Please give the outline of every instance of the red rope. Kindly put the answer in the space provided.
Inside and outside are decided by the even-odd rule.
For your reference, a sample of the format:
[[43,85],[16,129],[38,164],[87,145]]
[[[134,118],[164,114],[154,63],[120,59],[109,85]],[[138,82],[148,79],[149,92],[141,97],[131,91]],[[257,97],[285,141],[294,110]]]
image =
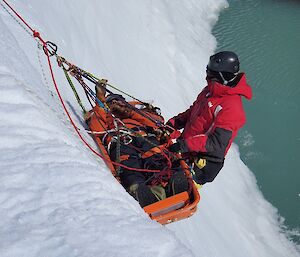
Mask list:
[[42,43],[44,47],[44,49],[47,49],[47,51],[45,51],[47,58],[49,68],[53,83],[55,87],[57,94],[64,109],[70,121],[76,132],[79,137],[83,142],[94,154],[98,156],[104,160],[109,161],[113,164],[127,169],[142,172],[160,172],[160,170],[153,170],[141,169],[129,167],[125,165],[111,161],[111,160],[106,158],[100,154],[88,144],[88,143],[83,137],[80,133],[79,130],[75,124],[68,110],[67,109],[59,90],[57,85],[52,67],[52,66],[49,53],[47,47],[46,48],[46,43],[40,35],[40,33],[32,28],[13,8],[6,0],[2,0],[18,18],[32,31],[34,37],[38,38]]
[[17,13],[11,5],[5,0],[3,0],[3,1],[16,16],[22,21],[33,34],[33,37],[37,37],[42,43],[45,47],[46,43],[42,38],[40,35],[40,33],[32,28],[22,17],[21,15]]
[[31,26],[29,26],[27,22],[17,13],[9,3],[5,0],[2,1],[10,8],[10,10],[26,25],[34,34],[35,30],[32,29]]

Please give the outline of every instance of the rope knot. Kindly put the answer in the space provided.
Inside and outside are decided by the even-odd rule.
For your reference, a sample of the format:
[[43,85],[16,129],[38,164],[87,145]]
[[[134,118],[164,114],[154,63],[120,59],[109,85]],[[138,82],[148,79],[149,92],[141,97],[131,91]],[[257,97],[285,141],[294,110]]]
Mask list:
[[40,33],[38,31],[34,30],[33,32],[33,36],[39,38],[40,38]]

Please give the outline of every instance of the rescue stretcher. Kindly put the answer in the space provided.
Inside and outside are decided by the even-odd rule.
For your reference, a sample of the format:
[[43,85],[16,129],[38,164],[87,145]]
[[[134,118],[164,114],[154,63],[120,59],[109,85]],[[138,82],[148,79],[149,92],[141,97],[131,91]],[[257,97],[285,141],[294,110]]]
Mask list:
[[[195,213],[197,209],[197,205],[200,200],[200,195],[196,186],[192,179],[189,167],[185,161],[181,160],[180,163],[187,177],[191,182],[191,190],[174,195],[144,207],[144,211],[148,214],[151,219],[156,221],[163,225],[178,221],[187,218],[191,216]],[[112,173],[119,181],[115,167],[110,160],[110,158],[100,138],[98,137],[93,137],[102,155],[107,166],[111,171]]]

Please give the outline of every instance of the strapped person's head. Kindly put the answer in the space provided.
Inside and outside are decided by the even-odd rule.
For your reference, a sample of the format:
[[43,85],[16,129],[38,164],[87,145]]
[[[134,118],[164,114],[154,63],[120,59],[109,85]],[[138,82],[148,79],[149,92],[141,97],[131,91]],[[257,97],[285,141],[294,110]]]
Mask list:
[[128,104],[123,96],[119,94],[111,94],[106,97],[106,103],[108,106],[111,112],[112,113],[117,117],[122,119],[131,117],[132,113],[132,109],[130,108],[130,104]]
[[109,94],[106,98],[106,103],[109,105],[114,102],[116,101],[125,102],[126,102],[125,98],[122,95],[118,94]]

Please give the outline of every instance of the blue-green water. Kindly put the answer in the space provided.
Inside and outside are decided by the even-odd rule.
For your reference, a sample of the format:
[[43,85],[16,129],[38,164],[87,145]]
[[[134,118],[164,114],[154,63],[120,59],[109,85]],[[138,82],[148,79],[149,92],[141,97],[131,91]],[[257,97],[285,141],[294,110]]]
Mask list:
[[300,106],[300,0],[229,0],[229,7],[222,12],[213,32],[218,42],[218,50],[232,50],[237,52],[240,57],[241,67],[247,74],[248,82],[253,87],[254,99],[250,102],[244,102],[248,119],[247,124],[240,132],[236,141],[239,145],[243,160],[256,176],[258,184],[266,199],[274,205],[285,219],[285,225],[294,232],[291,237],[296,242],[300,243]]

